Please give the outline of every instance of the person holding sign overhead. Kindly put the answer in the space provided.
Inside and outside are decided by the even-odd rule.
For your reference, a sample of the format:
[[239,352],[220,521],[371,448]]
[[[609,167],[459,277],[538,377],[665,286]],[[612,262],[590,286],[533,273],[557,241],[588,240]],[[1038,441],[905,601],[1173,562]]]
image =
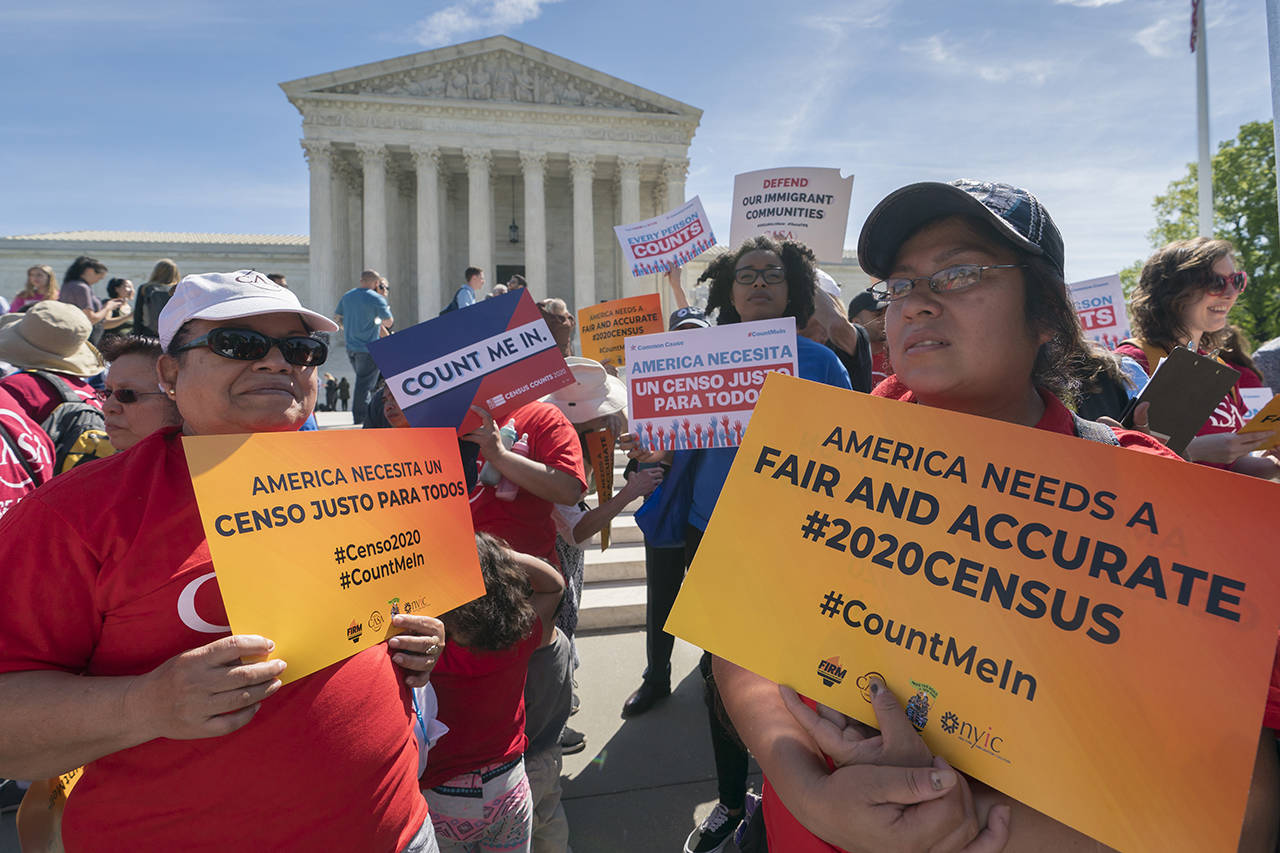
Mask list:
[[[919,183],[894,191],[871,212],[860,235],[858,256],[863,269],[876,279],[878,295],[889,302],[885,326],[893,374],[876,388],[875,395],[1061,433],[1165,457],[1176,456],[1149,436],[1078,419],[1066,406],[1080,391],[1079,369],[1088,352],[1063,279],[1063,240],[1048,213],[1031,192],[1005,184],[962,180],[949,183]],[[888,689],[876,682],[871,693],[884,738],[868,742],[841,714],[815,712],[812,704],[729,662],[717,659],[713,668],[728,712],[766,775],[765,816],[770,848],[798,853],[839,850],[1085,851],[1101,849],[1100,844],[935,762],[928,785],[903,788],[904,774],[930,765],[931,757]],[[1241,850],[1274,850],[1276,835],[1277,767],[1274,734],[1264,729]]]
[[[803,328],[814,314],[816,283],[814,253],[801,244],[758,236],[745,241],[735,252],[726,253],[713,260],[698,281],[711,280],[707,311],[718,311],[718,325],[793,317],[798,328]],[[667,499],[647,502],[637,517],[638,524],[649,507],[683,529],[687,565],[691,564],[734,459],[737,447],[676,451],[671,471],[661,488]],[[705,853],[719,849],[741,821],[745,810],[748,758],[737,737],[724,725],[710,674],[711,658],[705,653],[700,667],[708,683],[708,709],[720,798],[712,813],[688,836],[685,853]],[[797,337],[799,377],[849,390],[849,375],[832,350],[803,337]],[[643,524],[647,538],[652,529]]]
[[436,842],[417,782],[418,755],[409,688],[424,685],[444,642],[441,622],[423,615],[398,614],[391,623],[405,633],[282,687],[285,660],[262,660],[274,648],[270,637],[231,634],[183,450],[183,436],[296,431],[311,413],[328,347],[314,333],[338,328],[324,316],[302,308],[294,294],[253,271],[187,276],[159,316],[161,354],[154,382],[176,405],[183,426],[160,429],[121,453],[68,473],[28,496],[0,522],[0,559],[5,567],[8,614],[0,625],[0,775],[38,780],[85,766],[61,826],[66,850],[273,850],[436,851]]
[[[1143,267],[1130,307],[1135,337],[1120,344],[1115,351],[1137,360],[1150,375],[1173,349],[1182,345],[1199,354],[1214,354],[1228,341],[1227,315],[1248,284],[1248,274],[1235,268],[1234,249],[1228,241],[1200,237],[1168,244],[1151,256]],[[1238,381],[1186,447],[1187,458],[1193,461],[1265,479],[1280,480],[1280,464],[1274,458],[1250,456],[1252,451],[1268,446],[1272,433],[1238,434],[1248,408],[1242,400]]]

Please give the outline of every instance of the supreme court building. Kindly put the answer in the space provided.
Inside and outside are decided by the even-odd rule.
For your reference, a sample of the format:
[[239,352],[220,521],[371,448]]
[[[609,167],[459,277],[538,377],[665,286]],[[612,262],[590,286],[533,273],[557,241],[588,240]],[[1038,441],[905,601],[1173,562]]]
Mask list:
[[302,116],[304,150],[310,169],[310,302],[328,313],[365,267],[377,269],[390,279],[392,309],[400,326],[436,315],[462,283],[466,266],[483,267],[489,285],[523,273],[535,298],[561,296],[572,310],[603,300],[655,290],[659,277],[633,278],[623,263],[612,226],[654,216],[683,202],[690,144],[702,114],[698,109],[501,35],[283,83],[281,87]]

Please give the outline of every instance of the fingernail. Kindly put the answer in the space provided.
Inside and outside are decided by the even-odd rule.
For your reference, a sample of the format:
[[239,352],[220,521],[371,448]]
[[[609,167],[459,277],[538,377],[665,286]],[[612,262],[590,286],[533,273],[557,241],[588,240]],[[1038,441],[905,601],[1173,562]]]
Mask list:
[[873,698],[877,696],[881,687],[880,683],[876,680],[872,679],[870,682],[869,690]]
[[931,772],[930,777],[931,785],[935,791],[941,791],[954,785],[956,781],[956,775],[954,771],[949,769],[936,769]]
[[267,647],[268,651],[274,650],[276,644],[272,641],[268,639],[267,642]]
[[993,816],[998,824],[1003,827],[1007,827],[1010,821],[1011,816],[1011,812],[1009,807],[1005,805],[1001,805],[994,808],[994,812]]

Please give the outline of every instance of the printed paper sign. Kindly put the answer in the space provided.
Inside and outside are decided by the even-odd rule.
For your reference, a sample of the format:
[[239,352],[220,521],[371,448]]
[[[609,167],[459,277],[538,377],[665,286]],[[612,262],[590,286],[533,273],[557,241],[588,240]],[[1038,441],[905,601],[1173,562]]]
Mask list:
[[456,434],[450,429],[387,429],[372,435],[361,430],[183,437],[184,448],[222,599],[233,633],[259,634],[276,642],[274,654],[289,663],[280,680],[290,682],[346,658],[393,635],[390,616],[403,612],[436,616],[484,594]]
[[[1250,408],[1249,421],[1238,432],[1243,433],[1248,433],[1272,431],[1276,433],[1276,441],[1268,446],[1273,447],[1280,446],[1280,396],[1274,396],[1255,413],[1253,406],[1257,403],[1260,396],[1256,392],[1261,392],[1270,393],[1268,389],[1242,389],[1241,393],[1246,403]],[[1247,392],[1256,393],[1245,396]]]
[[818,261],[837,262],[842,261],[854,177],[842,178],[839,169],[793,167],[749,172],[735,176],[730,241],[733,246],[758,235],[803,243],[813,250]]
[[498,420],[520,406],[572,383],[572,376],[538,308],[524,288],[418,324],[370,344],[369,350],[397,401],[412,426],[456,428],[461,435],[480,425],[480,417],[469,410],[471,404],[487,409]]
[[615,233],[622,248],[625,261],[630,266],[633,277],[656,273],[664,273],[673,266],[688,263],[714,245],[715,238],[699,197],[696,196],[679,207],[654,218],[635,223],[615,226]]
[[[1272,484],[1195,465],[987,419],[848,392],[775,374],[769,379],[665,630],[872,725],[867,675],[881,673],[934,753],[1011,796],[1121,851],[1234,851],[1240,833],[1280,622],[1280,582],[1271,545],[1258,536],[1257,519],[1280,518],[1280,492]],[[778,642],[761,642],[761,624],[786,627]]]
[[767,372],[778,371],[797,376],[797,347],[794,317],[733,324],[700,329],[627,338],[627,366],[629,430],[644,450],[698,449],[739,446]]
[[1082,281],[1068,285],[1071,298],[1086,337],[1101,344],[1109,350],[1113,350],[1122,341],[1132,336],[1122,284],[1119,274]]
[[665,328],[662,316],[660,295],[652,293],[610,301],[578,309],[579,337],[583,356],[601,362],[610,361],[616,366],[623,366],[625,359],[625,339],[632,336],[663,332]]

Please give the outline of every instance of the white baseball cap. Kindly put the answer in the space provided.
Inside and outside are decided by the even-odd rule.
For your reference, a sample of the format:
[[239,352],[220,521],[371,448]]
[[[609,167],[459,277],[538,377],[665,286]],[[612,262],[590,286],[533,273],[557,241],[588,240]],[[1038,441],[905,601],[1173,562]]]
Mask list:
[[313,331],[337,332],[338,327],[333,321],[319,313],[303,308],[294,292],[272,281],[261,273],[250,269],[227,273],[209,273],[186,276],[175,286],[171,297],[161,312],[158,323],[160,343],[166,352],[174,336],[186,322],[193,319],[224,320],[281,312],[296,313],[303,316]]

